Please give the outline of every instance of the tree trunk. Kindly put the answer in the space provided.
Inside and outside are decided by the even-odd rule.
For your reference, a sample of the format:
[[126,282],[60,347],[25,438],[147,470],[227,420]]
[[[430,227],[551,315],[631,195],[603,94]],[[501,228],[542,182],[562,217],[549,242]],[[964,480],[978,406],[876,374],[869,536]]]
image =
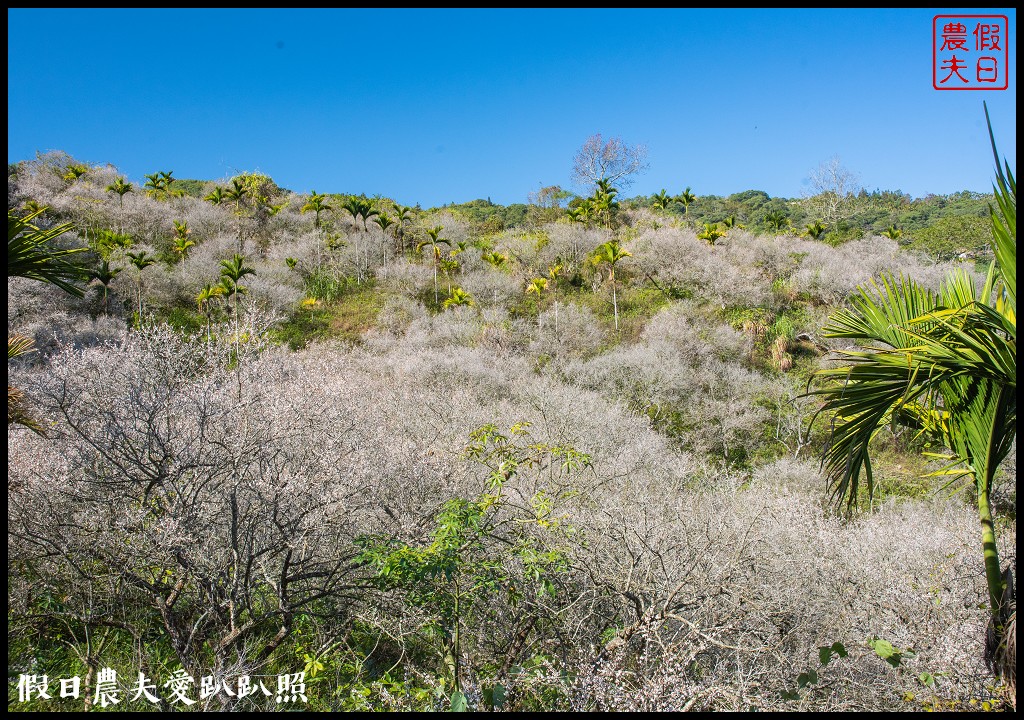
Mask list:
[[982,529],[983,550],[986,579],[989,594],[990,606],[990,612],[994,621],[998,622],[1000,606],[1004,586],[999,561],[989,497],[988,488],[981,487],[978,493],[978,506]]
[[613,306],[616,332],[618,332],[619,328],[617,308],[617,298],[615,281],[614,276],[614,271],[612,268],[611,277],[613,292]]

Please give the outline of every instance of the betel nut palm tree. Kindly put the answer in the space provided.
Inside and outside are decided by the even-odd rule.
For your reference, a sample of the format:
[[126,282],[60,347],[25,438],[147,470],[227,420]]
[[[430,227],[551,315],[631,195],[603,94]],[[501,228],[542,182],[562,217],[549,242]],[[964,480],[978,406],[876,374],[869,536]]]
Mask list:
[[436,226],[427,230],[428,238],[417,244],[417,251],[421,251],[425,247],[430,246],[432,251],[433,266],[434,286],[435,305],[438,305],[438,296],[437,273],[441,255],[439,245],[443,244],[451,247],[451,241],[440,236],[444,226]]
[[119,196],[120,208],[123,212],[123,199],[125,194],[130,193],[134,191],[134,187],[132,183],[128,182],[122,177],[118,177],[114,182],[105,188],[106,192],[110,192],[115,193]]
[[314,230],[320,230],[321,226],[320,217],[322,213],[332,211],[334,207],[327,203],[328,199],[328,194],[318,194],[314,189],[309,199],[300,209],[301,213],[314,212]]
[[230,259],[220,261],[222,285],[226,297],[229,302],[235,296],[235,301],[233,305],[233,313],[237,318],[237,306],[238,302],[237,295],[245,293],[245,288],[239,282],[248,275],[256,275],[255,269],[245,265],[245,257],[237,253]]
[[406,224],[412,221],[415,208],[395,203],[394,208],[394,214],[396,222],[396,237],[400,253],[405,253],[405,246],[404,229]]
[[618,207],[618,203],[615,198],[618,193],[618,189],[612,186],[611,181],[604,178],[600,178],[595,182],[596,188],[590,200],[595,213],[601,218],[607,228],[611,227],[614,214]]
[[194,247],[196,243],[188,237],[192,232],[188,225],[188,221],[180,221],[174,220],[173,222],[175,235],[172,241],[174,252],[178,255],[180,260],[184,260],[190,248]]
[[613,294],[613,304],[615,327],[617,332],[619,329],[617,303],[617,296],[615,274],[615,267],[617,263],[626,257],[630,257],[633,255],[626,250],[615,240],[610,240],[595,248],[593,255],[594,262],[598,265],[605,264],[609,265],[609,280],[612,286]]
[[820,240],[828,228],[818,220],[805,226],[805,235],[815,240]]
[[203,198],[204,201],[210,202],[213,206],[218,206],[224,202],[225,198],[224,189],[218,186],[216,186],[212,191]]
[[236,219],[236,227],[238,246],[237,254],[240,255],[244,252],[244,242],[242,222],[243,212],[242,206],[246,198],[249,194],[248,188],[237,178],[232,180],[232,186],[221,193],[222,201],[234,202]]
[[668,194],[666,190],[662,189],[659,193],[652,195],[651,204],[652,207],[662,211],[666,210],[668,206],[672,201],[672,197]]
[[991,499],[997,468],[1013,447],[1016,435],[1016,189],[1014,175],[1005,160],[1001,166],[990,121],[989,132],[996,164],[995,207],[990,206],[994,259],[980,291],[964,269],[951,271],[936,294],[907,277],[888,275],[858,290],[848,308],[833,313],[824,329],[824,336],[858,341],[864,349],[842,351],[846,365],[817,371],[815,378],[826,385],[809,393],[825,400],[819,412],[834,416],[830,440],[823,455],[823,466],[837,504],[852,512],[857,505],[863,474],[869,498],[874,488],[869,442],[881,428],[891,423],[908,425],[944,446],[943,467],[931,475],[946,478],[949,485],[964,482],[973,495],[980,521],[982,554],[990,614],[986,660],[1013,688],[1015,680],[1015,608],[1011,573],[1001,571]]
[[214,301],[225,295],[225,288],[219,284],[207,283],[199,292],[196,296],[197,309],[205,316],[207,328],[207,342],[209,343],[211,339],[212,305]]
[[676,202],[678,202],[684,206],[684,216],[688,214],[689,205],[697,199],[695,195],[691,191],[691,189],[688,185],[683,192],[674,198]]
[[111,193],[116,193],[119,198],[119,209],[120,231],[124,234],[124,210],[123,206],[124,198],[126,194],[134,192],[134,187],[132,183],[128,182],[122,177],[117,177],[116,180],[105,188],[106,192]]
[[138,272],[137,286],[138,292],[138,322],[142,324],[143,304],[143,279],[142,272],[145,268],[155,264],[157,260],[143,249],[136,253],[131,252],[127,252],[126,256]]
[[122,268],[112,267],[107,259],[101,261],[99,267],[91,271],[90,278],[98,282],[102,288],[102,302],[103,312],[106,313],[110,286],[113,281],[122,270]]
[[455,307],[472,306],[475,304],[470,294],[458,286],[451,289],[449,296],[443,303],[443,308],[447,310]]
[[384,275],[387,276],[388,239],[387,230],[396,224],[396,221],[383,212],[379,212],[374,218],[374,222],[380,229],[382,234],[383,242],[383,251]]

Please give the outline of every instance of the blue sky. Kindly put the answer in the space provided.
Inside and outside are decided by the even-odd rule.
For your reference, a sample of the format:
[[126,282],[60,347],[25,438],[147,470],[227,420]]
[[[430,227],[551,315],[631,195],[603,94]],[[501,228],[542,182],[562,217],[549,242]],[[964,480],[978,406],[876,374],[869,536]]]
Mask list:
[[[8,9],[8,162],[30,159],[39,151],[62,150],[87,163],[111,163],[135,182],[156,171],[172,170],[178,178],[222,179],[243,171],[263,171],[289,190],[378,194],[426,207],[487,197],[500,204],[520,202],[543,184],[569,186],[573,154],[594,132],[648,147],[650,166],[622,196],[681,190],[721,195],[759,188],[774,196],[799,197],[813,168],[835,155],[869,189],[899,189],[916,196],[965,190],[990,191],[993,169],[982,105],[987,100],[1000,150],[1016,169],[1016,15],[1014,9],[952,9],[919,10],[412,10],[130,10]],[[938,91],[932,88],[932,17],[956,13],[1005,14],[1009,19],[1009,88],[1004,91]]]

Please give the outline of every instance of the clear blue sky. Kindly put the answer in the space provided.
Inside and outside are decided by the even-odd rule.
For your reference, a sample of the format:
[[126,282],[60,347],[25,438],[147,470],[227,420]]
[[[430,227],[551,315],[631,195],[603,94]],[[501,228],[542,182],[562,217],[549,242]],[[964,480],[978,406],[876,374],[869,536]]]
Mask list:
[[[868,189],[900,189],[915,196],[964,190],[990,191],[993,169],[981,101],[987,100],[1001,152],[1016,169],[1016,10],[478,10],[402,9],[378,10],[146,10],[8,9],[8,162],[31,159],[37,151],[64,150],[83,162],[113,164],[135,182],[156,171],[171,169],[178,178],[222,179],[238,172],[260,170],[291,190],[379,194],[424,207],[488,197],[501,204],[521,202],[542,184],[569,187],[573,154],[596,132],[648,147],[650,167],[623,196],[691,187],[698,196],[761,189],[774,196],[798,197],[812,168],[836,154]],[[1009,90],[940,92],[932,88],[932,17],[957,12],[1009,16]]]

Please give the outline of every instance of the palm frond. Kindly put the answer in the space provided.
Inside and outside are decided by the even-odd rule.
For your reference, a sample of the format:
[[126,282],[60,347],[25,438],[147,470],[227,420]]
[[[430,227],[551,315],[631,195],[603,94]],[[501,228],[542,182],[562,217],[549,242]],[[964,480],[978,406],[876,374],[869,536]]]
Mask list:
[[[26,406],[25,392],[9,384],[8,389],[8,425],[21,425],[41,435],[45,434],[41,424],[31,414]],[[24,335],[16,334],[8,336],[8,360],[34,352],[34,343],[32,339]]]
[[23,335],[17,334],[8,336],[8,360],[25,355],[35,350],[33,339]]
[[831,316],[823,331],[826,337],[882,342],[894,349],[910,349],[918,344],[916,337],[905,329],[911,320],[925,315],[939,307],[937,296],[909,278],[887,274],[882,276],[880,287],[875,281],[858,289],[858,294],[852,297],[850,301],[852,308],[839,310]]
[[27,428],[40,435],[45,435],[45,432],[40,422],[32,416],[26,406],[25,397],[24,392],[14,386],[8,385],[8,425],[19,425]]
[[10,209],[8,216],[9,241],[8,246],[8,276],[28,278],[52,284],[77,297],[82,297],[85,291],[75,283],[89,282],[89,269],[81,265],[66,261],[67,257],[83,252],[86,248],[56,249],[47,244],[61,235],[74,229],[72,223],[66,223],[47,229],[41,229],[30,222],[42,213],[41,209],[22,217]]
[[[852,365],[820,371],[816,376],[830,385],[807,394],[824,396],[825,402],[819,412],[835,415],[831,438],[823,457],[823,466],[837,500],[843,500],[851,510],[857,500],[860,472],[866,473],[869,495],[874,488],[868,447],[874,434],[887,423],[913,418],[918,426],[941,436],[964,464],[976,469],[972,460],[983,449],[975,439],[968,445],[954,443],[953,436],[972,437],[978,433],[976,426],[989,427],[982,409],[999,417],[1003,424],[1015,425],[1015,410],[1006,409],[1005,397],[998,412],[984,404],[968,412],[980,398],[988,402],[996,388],[1015,389],[1015,328],[1008,325],[1005,317],[976,299],[974,283],[966,273],[952,273],[938,296],[905,277],[883,276],[880,283],[863,288],[851,301],[851,308],[836,312],[825,327],[825,335],[876,343],[874,348],[840,352]],[[1000,442],[986,456],[996,457],[1005,450]],[[940,397],[943,411],[934,410]],[[956,423],[949,416],[959,415]]]
[[949,272],[941,285],[939,293],[939,299],[942,306],[955,309],[962,308],[972,304],[978,299],[973,277],[962,267],[958,267]]
[[992,220],[994,237],[993,250],[1007,291],[1009,295],[1011,306],[1015,312],[1016,289],[1016,185],[1014,175],[1007,162],[1000,160],[986,104],[985,112],[997,174],[994,190],[995,199],[999,212],[990,206],[990,215]]

